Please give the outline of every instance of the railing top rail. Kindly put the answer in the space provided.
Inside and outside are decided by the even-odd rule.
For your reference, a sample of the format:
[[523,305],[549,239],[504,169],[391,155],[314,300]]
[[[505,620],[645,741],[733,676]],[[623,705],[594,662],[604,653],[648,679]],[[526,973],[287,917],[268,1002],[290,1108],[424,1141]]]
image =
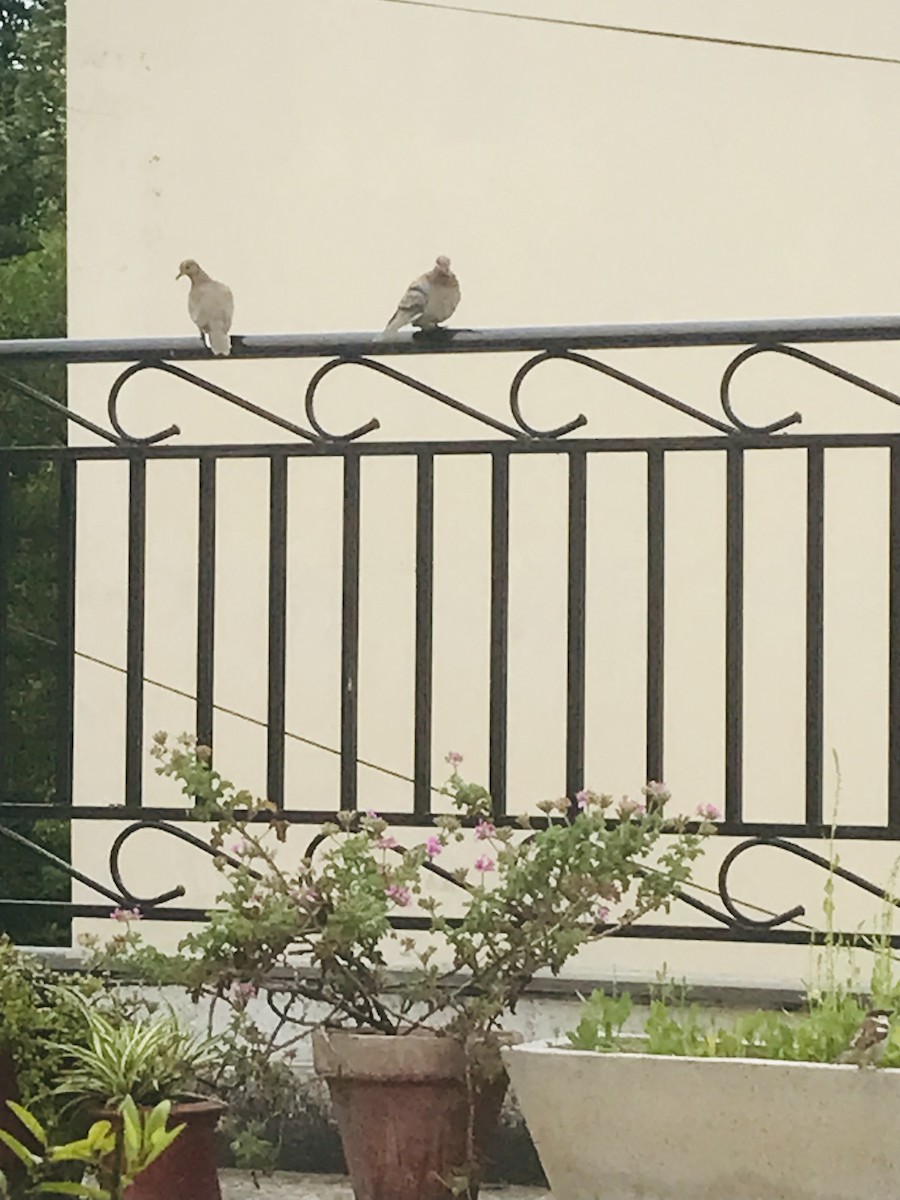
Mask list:
[[[900,340],[900,316],[874,316],[795,318],[731,321],[702,321],[566,326],[442,330],[435,334],[399,334],[383,340],[376,333],[352,332],[297,334],[233,334],[232,359],[348,356],[396,356],[430,354],[707,346],[742,346],[761,343],[826,343]],[[132,362],[142,359],[177,361],[207,360],[211,357],[198,336],[157,338],[0,340],[0,361],[54,360],[67,363]]]

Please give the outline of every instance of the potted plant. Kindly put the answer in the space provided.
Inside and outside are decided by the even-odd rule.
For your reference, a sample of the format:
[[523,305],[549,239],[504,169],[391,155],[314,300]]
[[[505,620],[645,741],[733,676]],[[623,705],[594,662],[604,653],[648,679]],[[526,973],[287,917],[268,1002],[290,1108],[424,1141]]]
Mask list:
[[[163,1100],[149,1112],[140,1112],[129,1095],[120,1105],[114,1122],[106,1119],[94,1122],[83,1139],[61,1145],[51,1145],[47,1131],[33,1113],[13,1101],[7,1102],[8,1108],[17,1118],[34,1150],[6,1130],[0,1131],[0,1139],[20,1163],[25,1183],[17,1192],[24,1197],[38,1195],[64,1195],[81,1197],[85,1200],[124,1200],[137,1178],[164,1154],[183,1131],[184,1125],[168,1128],[171,1103]],[[5,1200],[13,1200],[13,1191],[5,1174],[0,1171],[0,1195]],[[84,1169],[93,1173],[100,1186],[84,1182]],[[82,1179],[66,1177],[73,1165]]]
[[[559,971],[578,949],[670,904],[714,825],[670,816],[665,785],[649,784],[641,801],[582,792],[577,797],[541,803],[537,820],[524,819],[519,829],[492,819],[489,794],[459,775],[460,755],[449,754],[450,778],[442,790],[451,810],[434,818],[434,831],[424,842],[403,846],[376,813],[345,812],[325,827],[315,853],[288,865],[281,845],[288,832],[269,804],[235,788],[212,768],[208,750],[183,737],[172,747],[161,733],[154,744],[160,772],[176,779],[196,804],[199,819],[211,820],[225,886],[205,927],[186,936],[174,957],[147,948],[135,929],[115,957],[147,980],[184,984],[192,993],[245,1010],[248,996],[263,986],[285,997],[278,1010],[280,1023],[305,1020],[314,1027],[314,1067],[328,1082],[355,1193],[360,1200],[442,1200],[452,1194],[475,1198],[506,1085],[499,1050],[504,1038],[499,1027],[539,970]],[[440,859],[470,849],[470,866],[445,870]],[[417,909],[418,937],[391,922]],[[387,968],[392,954],[408,968],[399,973]]]
[[172,1013],[143,1016],[85,1009],[86,1037],[81,1041],[55,1046],[67,1059],[54,1094],[70,1105],[118,1125],[122,1105],[130,1102],[149,1112],[163,1102],[170,1103],[172,1116],[184,1131],[169,1153],[146,1164],[127,1190],[127,1200],[170,1200],[174,1197],[189,1197],[193,1200],[221,1200],[214,1144],[215,1127],[225,1106],[219,1100],[199,1091],[201,1071],[215,1064],[218,1052],[214,1042],[187,1032]]
[[[55,1047],[58,1042],[78,1040],[84,1028],[85,1003],[93,1004],[102,991],[102,982],[84,975],[66,975],[64,984],[60,974],[45,966],[36,954],[17,949],[4,935],[0,940],[0,1128],[14,1131],[17,1125],[6,1104],[7,1100],[20,1101],[56,1135],[62,1132],[58,1127],[58,1105],[53,1095],[63,1063],[64,1054]],[[18,1161],[6,1145],[0,1140],[0,1168],[15,1178]]]
[[[829,1200],[868,1200],[895,1195],[900,1169],[900,1028],[892,1018],[900,1000],[900,989],[885,984],[883,951],[868,996],[863,999],[838,983],[810,992],[800,1014],[759,1010],[722,1021],[664,998],[653,1000],[641,1034],[622,1033],[631,1010],[630,998],[595,992],[583,1006],[579,1023],[564,1043],[537,1042],[504,1051],[513,1086],[556,1200],[578,1200],[601,1194],[607,1200],[678,1196],[682,1200],[769,1200],[773,1197],[813,1197]],[[593,1113],[599,1136],[584,1137],[584,1113]],[[885,1069],[858,1069],[879,1064]]]

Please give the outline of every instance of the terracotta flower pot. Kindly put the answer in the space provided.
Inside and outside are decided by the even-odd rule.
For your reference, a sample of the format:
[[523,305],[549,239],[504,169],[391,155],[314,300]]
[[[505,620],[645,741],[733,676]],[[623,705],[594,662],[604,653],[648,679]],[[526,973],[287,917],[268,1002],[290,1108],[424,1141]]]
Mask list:
[[[318,1029],[313,1034],[314,1067],[327,1081],[356,1200],[452,1200],[451,1179],[465,1169],[468,1157],[469,1112],[465,1050],[461,1041],[424,1032],[401,1036]],[[466,1198],[475,1200],[508,1083],[499,1054],[499,1044],[520,1040],[514,1035],[497,1035],[497,1042],[484,1042],[474,1053],[477,1061],[491,1060],[483,1082],[476,1085],[473,1134],[475,1161]]]
[[[186,1127],[168,1149],[137,1177],[125,1193],[126,1200],[221,1200],[214,1136],[217,1124],[226,1106],[218,1100],[205,1099],[190,1102],[173,1103],[168,1127],[184,1123]],[[115,1119],[116,1114],[104,1112],[106,1119]]]

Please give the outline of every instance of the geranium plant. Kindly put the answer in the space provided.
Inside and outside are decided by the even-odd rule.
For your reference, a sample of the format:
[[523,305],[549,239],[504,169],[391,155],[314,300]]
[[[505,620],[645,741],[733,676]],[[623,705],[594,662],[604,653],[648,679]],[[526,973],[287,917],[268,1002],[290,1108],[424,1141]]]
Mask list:
[[[198,818],[215,821],[212,840],[226,884],[206,925],[183,938],[176,955],[143,954],[136,927],[116,939],[119,959],[154,967],[160,981],[184,983],[196,995],[212,992],[242,1009],[257,988],[266,985],[327,1007],[328,1020],[397,1035],[424,1024],[466,1034],[492,1029],[540,970],[556,973],[584,944],[612,935],[652,911],[667,909],[715,826],[708,806],[693,820],[669,813],[670,795],[664,784],[648,783],[640,800],[581,791],[576,797],[539,803],[542,820],[521,819],[520,828],[494,823],[488,791],[461,778],[461,755],[449,753],[450,777],[442,791],[455,811],[434,817],[434,832],[416,845],[403,846],[376,812],[346,812],[322,828],[322,846],[309,857],[288,865],[280,848],[288,829],[269,803],[237,789],[210,766],[210,752],[184,736],[172,747],[165,734],[157,734],[154,751],[161,773],[174,778],[198,805]],[[473,866],[446,872],[439,861],[450,845],[469,840],[473,847]],[[425,916],[423,935],[416,939],[391,923],[414,906]],[[399,977],[387,969],[390,943],[399,943],[410,969]],[[446,881],[441,899],[434,894],[437,878]]]
[[[186,935],[173,956],[146,946],[132,913],[116,914],[125,926],[106,949],[87,939],[106,965],[125,966],[146,981],[183,984],[193,995],[231,1004],[231,1033],[254,1043],[254,1028],[246,1009],[257,988],[279,994],[278,1027],[264,1038],[270,1054],[298,1038],[288,1022],[328,1023],[399,1035],[425,1027],[470,1041],[493,1031],[539,971],[558,972],[582,946],[614,934],[652,911],[668,909],[715,826],[709,808],[690,817],[672,815],[670,791],[660,782],[645,786],[640,800],[581,791],[577,796],[540,803],[536,817],[505,825],[493,817],[488,791],[463,779],[459,754],[448,754],[449,779],[441,791],[452,811],[433,817],[433,831],[413,845],[404,845],[377,813],[344,812],[322,829],[317,849],[299,861],[289,861],[285,846],[287,826],[266,800],[259,801],[221,777],[211,764],[210,751],[184,736],[172,744],[160,733],[154,747],[159,773],[173,778],[193,801],[199,818],[213,822],[212,842],[225,883],[206,925]],[[450,871],[442,866],[458,843],[468,848],[470,866]],[[414,914],[416,929],[398,928],[396,920]]]

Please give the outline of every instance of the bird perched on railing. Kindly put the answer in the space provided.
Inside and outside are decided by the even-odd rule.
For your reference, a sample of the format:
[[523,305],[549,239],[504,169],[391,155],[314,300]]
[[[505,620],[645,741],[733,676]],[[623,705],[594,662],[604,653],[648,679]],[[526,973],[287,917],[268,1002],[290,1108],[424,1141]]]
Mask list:
[[860,1067],[876,1065],[883,1058],[890,1030],[890,1010],[874,1009],[869,1011],[856,1032],[847,1049],[837,1059],[837,1063],[854,1063]]
[[438,256],[434,267],[411,283],[399,303],[397,309],[385,328],[384,335],[397,331],[407,324],[413,324],[424,330],[433,329],[450,318],[458,306],[461,294],[458,280],[450,268],[450,259],[444,256]]
[[214,355],[230,355],[231,341],[229,334],[233,316],[234,302],[231,290],[223,283],[213,280],[199,265],[195,260],[189,259],[181,262],[176,280],[186,275],[191,282],[188,298],[188,308],[189,314]]

